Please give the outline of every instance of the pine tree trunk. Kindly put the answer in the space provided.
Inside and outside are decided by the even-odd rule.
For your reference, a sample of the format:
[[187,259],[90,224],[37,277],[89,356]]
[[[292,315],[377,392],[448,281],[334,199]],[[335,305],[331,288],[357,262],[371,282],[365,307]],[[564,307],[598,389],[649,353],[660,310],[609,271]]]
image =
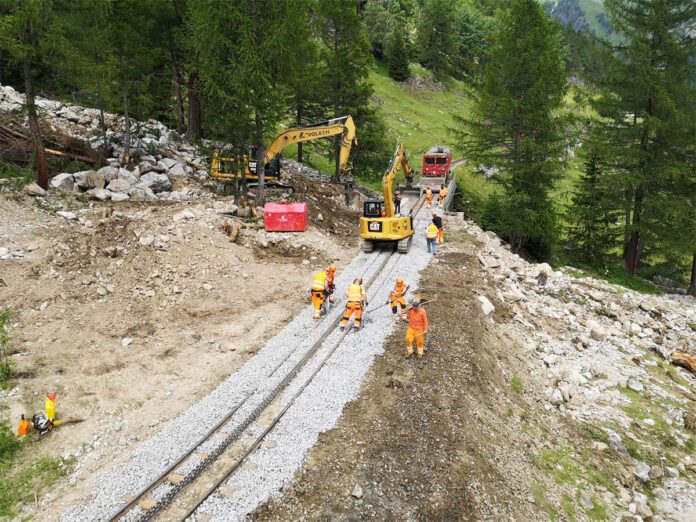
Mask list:
[[190,140],[199,140],[202,134],[201,129],[201,104],[197,85],[198,77],[196,73],[192,73],[189,78],[188,85],[188,127],[186,136]]
[[696,297],[696,252],[695,252],[693,257],[692,264],[691,277],[690,286],[688,292],[690,296]]
[[42,140],[34,97],[33,86],[33,82],[30,53],[26,53],[24,63],[24,74],[26,105],[27,109],[29,125],[34,145],[36,177],[37,184],[44,189],[48,189],[48,167],[43,140]]
[[[302,104],[298,104],[296,112],[296,122],[298,127],[302,126],[303,107]],[[303,143],[299,142],[297,145],[297,159],[298,163],[303,163]]]
[[631,274],[635,274],[639,265],[642,248],[643,240],[639,231],[635,227],[640,224],[642,211],[643,197],[643,190],[639,187],[636,191],[634,202],[632,225],[627,245],[624,254],[624,262],[626,270]]
[[263,129],[263,121],[257,110],[255,116],[256,138],[256,144],[257,150],[256,159],[257,163],[256,170],[258,178],[258,186],[256,200],[256,206],[263,206],[265,177],[265,151]]
[[121,83],[122,91],[122,100],[124,112],[125,125],[123,137],[123,149],[122,164],[127,165],[130,161],[130,142],[131,140],[130,129],[129,106],[127,88],[127,83],[124,78]]

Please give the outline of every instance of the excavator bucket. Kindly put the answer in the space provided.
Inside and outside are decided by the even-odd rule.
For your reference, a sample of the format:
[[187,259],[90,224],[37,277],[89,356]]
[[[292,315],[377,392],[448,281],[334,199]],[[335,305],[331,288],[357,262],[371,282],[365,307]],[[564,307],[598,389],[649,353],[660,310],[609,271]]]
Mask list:
[[407,179],[406,184],[399,184],[398,189],[399,193],[403,195],[415,195],[416,197],[420,197],[421,189],[417,181],[413,179]]

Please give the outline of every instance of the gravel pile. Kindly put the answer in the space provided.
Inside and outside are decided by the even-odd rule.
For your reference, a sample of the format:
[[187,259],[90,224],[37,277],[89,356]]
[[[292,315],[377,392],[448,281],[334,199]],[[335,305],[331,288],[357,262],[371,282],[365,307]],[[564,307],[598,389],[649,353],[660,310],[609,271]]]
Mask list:
[[[381,252],[360,254],[337,275],[337,302],[319,325],[312,319],[312,309],[308,307],[239,370],[224,381],[211,393],[168,424],[162,431],[138,447],[125,465],[111,469],[96,479],[92,494],[84,499],[84,504],[65,511],[60,518],[64,521],[104,520],[117,511],[127,497],[138,492],[188,450],[232,408],[250,394],[255,395],[241,407],[228,431],[236,428],[256,410],[264,399],[264,392],[274,388],[287,372],[323,334],[328,326],[343,313],[346,287],[358,274],[368,280],[388,254]],[[351,333],[330,364],[317,377],[309,390],[308,399],[302,398],[288,413],[273,437],[278,439],[277,449],[287,453],[283,458],[279,457],[266,478],[267,468],[260,466],[242,490],[228,501],[245,498],[245,503],[235,508],[236,512],[250,510],[257,505],[251,498],[264,499],[289,480],[320,432],[333,426],[344,405],[356,395],[359,384],[373,357],[382,351],[382,339],[391,332],[394,322],[388,307],[384,307],[367,319],[365,328],[357,334]],[[423,232],[430,214],[424,211],[417,223],[417,233],[411,252],[405,256],[394,256],[389,262],[385,278],[376,282],[369,291],[372,305],[384,303],[395,277],[404,277],[415,287],[419,272],[431,258],[425,252]],[[314,370],[307,368],[298,375],[295,382],[304,382],[303,376]],[[309,401],[317,411],[302,409],[304,402]],[[282,438],[282,433],[289,433],[289,447]],[[294,393],[292,384],[284,396],[289,397]],[[255,432],[260,428],[254,424],[249,429]],[[308,425],[294,425],[295,419]],[[259,489],[260,482],[268,485]],[[332,344],[330,335],[326,345]]]

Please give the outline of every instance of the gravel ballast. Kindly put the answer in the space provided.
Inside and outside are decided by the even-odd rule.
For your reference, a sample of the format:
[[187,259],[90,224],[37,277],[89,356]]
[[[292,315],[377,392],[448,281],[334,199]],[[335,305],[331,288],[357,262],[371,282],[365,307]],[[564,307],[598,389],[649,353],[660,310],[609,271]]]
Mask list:
[[[320,338],[335,319],[342,315],[345,302],[345,288],[358,274],[367,281],[390,253],[377,251],[370,254],[360,254],[336,276],[337,299],[329,314],[318,323],[312,317],[311,307],[307,307],[247,363],[204,398],[173,420],[159,433],[143,443],[133,452],[127,464],[110,470],[97,479],[90,499],[64,512],[60,520],[104,520],[117,511],[127,497],[138,492],[195,444],[206,429],[210,429],[233,407],[249,395],[254,394],[239,410],[225,431],[233,431],[251,417],[288,372]],[[249,459],[251,466],[244,465],[225,485],[227,491],[236,490],[233,496],[225,498],[212,497],[202,505],[199,511],[219,520],[241,519],[289,482],[321,432],[334,426],[346,404],[357,396],[361,382],[375,355],[383,354],[383,341],[393,330],[395,322],[387,305],[366,316],[364,328],[356,333],[350,332],[325,366],[287,412],[262,446]],[[405,255],[393,255],[369,291],[370,308],[384,304],[395,278],[402,276],[413,289],[417,287],[419,273],[433,257],[426,250],[424,231],[430,219],[430,209],[423,209],[415,223],[416,232],[410,252]],[[330,334],[317,353],[288,386],[280,400],[279,409],[284,408],[342,334],[337,329]],[[243,436],[258,435],[264,428],[254,421]]]

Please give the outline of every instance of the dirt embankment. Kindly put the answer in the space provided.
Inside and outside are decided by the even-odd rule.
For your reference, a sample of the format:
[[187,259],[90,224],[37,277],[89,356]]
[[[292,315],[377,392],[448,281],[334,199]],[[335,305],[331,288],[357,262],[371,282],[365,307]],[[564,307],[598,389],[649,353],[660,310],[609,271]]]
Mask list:
[[527,448],[533,441],[520,427],[521,400],[511,391],[505,376],[521,365],[507,339],[503,338],[481,312],[476,295],[485,292],[473,247],[469,245],[443,255],[425,272],[420,290],[425,298],[437,295],[437,300],[428,306],[431,328],[427,344],[427,357],[422,361],[404,359],[403,332],[395,333],[389,341],[385,355],[376,361],[359,399],[348,407],[338,426],[321,437],[295,482],[280,499],[271,502],[255,513],[256,520],[308,519],[313,520],[356,519],[401,520],[517,520],[542,518],[533,503],[529,477],[533,470]]

